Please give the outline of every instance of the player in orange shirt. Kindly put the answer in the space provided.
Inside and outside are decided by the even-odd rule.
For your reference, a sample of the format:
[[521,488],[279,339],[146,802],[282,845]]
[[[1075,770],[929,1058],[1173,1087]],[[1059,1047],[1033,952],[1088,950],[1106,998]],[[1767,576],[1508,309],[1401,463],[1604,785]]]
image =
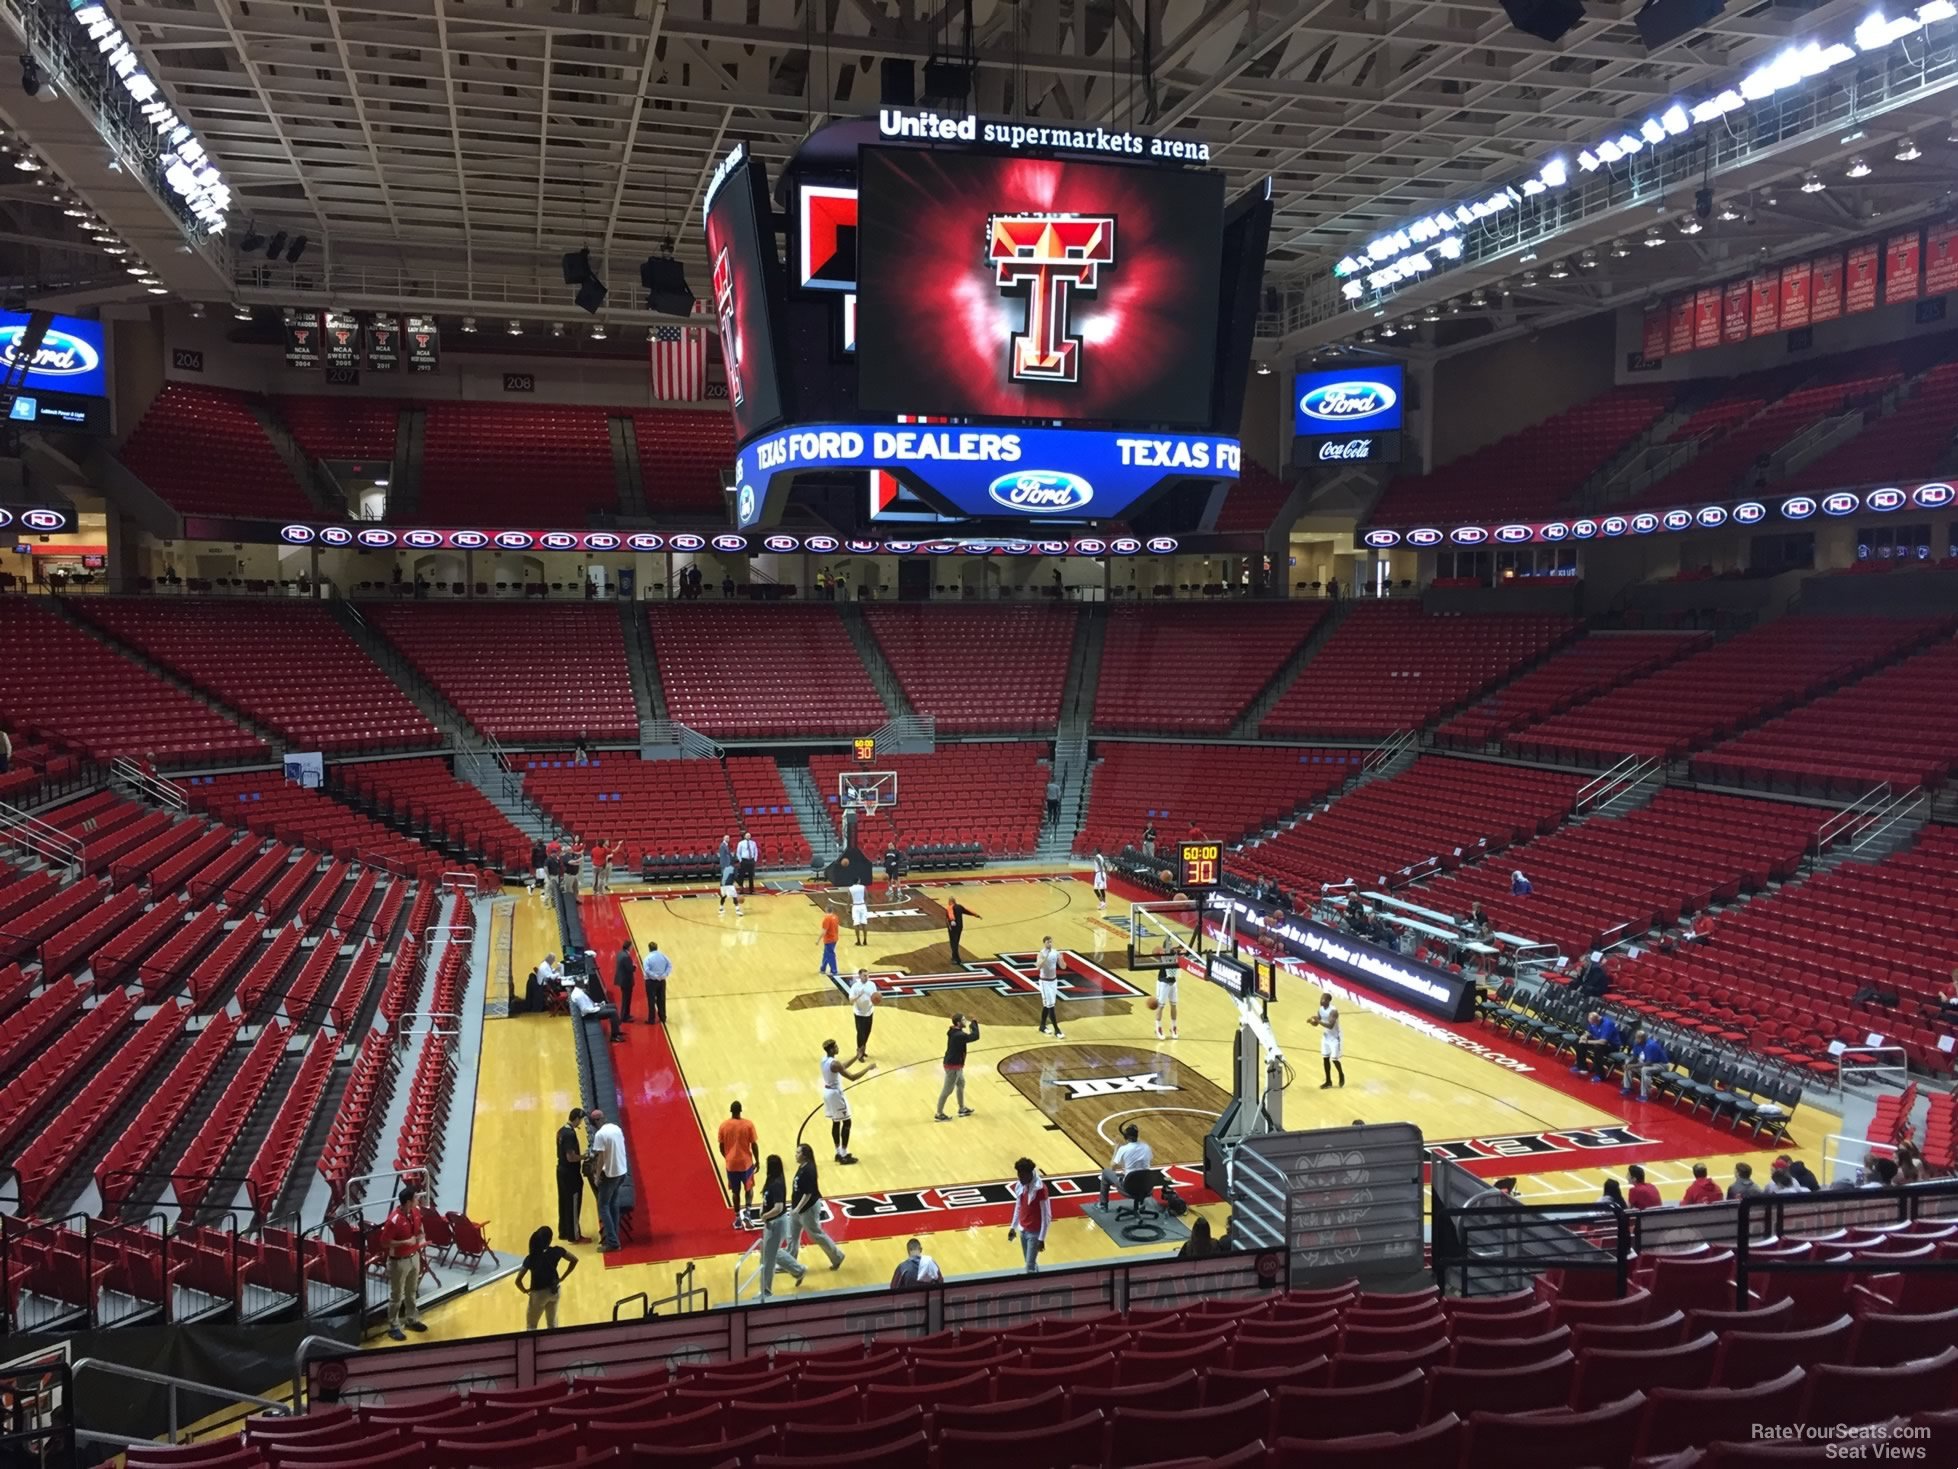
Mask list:
[[730,1193],[737,1203],[735,1228],[749,1227],[753,1206],[758,1134],[755,1125],[743,1117],[741,1102],[735,1101],[730,1106],[730,1117],[719,1125],[717,1140],[724,1162]]
[[833,979],[837,978],[839,973],[835,950],[840,934],[839,920],[833,911],[825,911],[821,919],[820,934],[823,950],[819,972]]

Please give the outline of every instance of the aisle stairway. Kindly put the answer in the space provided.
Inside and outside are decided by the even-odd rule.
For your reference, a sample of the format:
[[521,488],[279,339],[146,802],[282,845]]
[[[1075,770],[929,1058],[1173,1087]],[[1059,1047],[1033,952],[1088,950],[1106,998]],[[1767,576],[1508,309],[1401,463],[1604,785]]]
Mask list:
[[874,686],[890,717],[895,719],[914,713],[894,672],[877,643],[857,603],[845,600],[837,604],[843,626],[866,666]]
[[825,797],[807,765],[782,763],[779,769],[800,828],[809,844],[815,866],[820,869],[836,858],[841,849],[840,839],[828,816],[829,808]]
[[1092,777],[1088,738],[1107,633],[1107,609],[1104,603],[1089,603],[1080,619],[1070,660],[1051,770],[1061,786],[1059,817],[1044,822],[1035,855],[1042,860],[1067,861],[1086,809]]
[[617,605],[624,632],[628,666],[635,698],[641,734],[642,754],[650,741],[652,724],[669,718],[645,619],[638,604],[632,601],[622,601]]
[[1348,615],[1354,603],[1343,599],[1334,604],[1329,613],[1291,655],[1231,729],[1233,737],[1255,738],[1260,723]]

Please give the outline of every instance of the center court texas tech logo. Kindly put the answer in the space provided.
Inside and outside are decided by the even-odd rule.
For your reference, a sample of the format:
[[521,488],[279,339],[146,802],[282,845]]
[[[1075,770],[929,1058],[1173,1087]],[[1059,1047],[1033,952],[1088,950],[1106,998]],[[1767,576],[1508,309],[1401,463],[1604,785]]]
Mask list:
[[1070,298],[1075,291],[1092,292],[1098,289],[1101,267],[1114,265],[1114,217],[1042,213],[991,215],[988,224],[988,252],[1001,293],[1027,296],[1025,330],[1011,336],[1009,374],[1014,381],[1073,383],[1080,379],[1081,338],[1070,331]]
[[[878,988],[880,1000],[913,999],[951,991],[978,990],[1010,997],[1037,996],[1037,952],[1003,953],[990,959],[967,962],[948,972],[913,975],[872,969],[868,975]],[[1136,997],[1142,992],[1110,971],[1070,950],[1062,950],[1059,977],[1061,999],[1078,1001]],[[850,976],[844,975],[832,981],[837,989],[847,991]]]

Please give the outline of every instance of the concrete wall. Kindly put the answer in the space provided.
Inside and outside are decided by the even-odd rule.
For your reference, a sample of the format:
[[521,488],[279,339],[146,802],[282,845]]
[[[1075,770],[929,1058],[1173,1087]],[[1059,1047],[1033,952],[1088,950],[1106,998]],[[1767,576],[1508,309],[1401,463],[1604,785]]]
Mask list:
[[1597,395],[1613,385],[1615,325],[1610,316],[1597,316],[1446,359],[1437,365],[1431,406],[1433,466],[1443,464]]

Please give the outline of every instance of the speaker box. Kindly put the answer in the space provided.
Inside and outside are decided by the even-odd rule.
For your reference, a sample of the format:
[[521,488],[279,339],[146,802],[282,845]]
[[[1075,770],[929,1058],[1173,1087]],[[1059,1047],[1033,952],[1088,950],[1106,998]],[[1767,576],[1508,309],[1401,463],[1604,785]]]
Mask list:
[[649,296],[649,309],[672,315],[689,315],[693,309],[695,297],[686,280],[682,263],[670,257],[657,256],[646,259],[641,268],[641,281]]
[[1724,0],[1651,0],[1635,14],[1635,22],[1647,50],[1656,50],[1696,30],[1703,28],[1724,11]]
[[591,275],[579,285],[575,298],[575,304],[588,313],[595,314],[603,305],[609,293],[608,289],[596,275]]
[[592,277],[589,254],[589,248],[563,253],[561,261],[563,283],[567,285],[578,285]]
[[1503,8],[1517,30],[1551,42],[1559,40],[1587,14],[1580,0],[1503,0]]

